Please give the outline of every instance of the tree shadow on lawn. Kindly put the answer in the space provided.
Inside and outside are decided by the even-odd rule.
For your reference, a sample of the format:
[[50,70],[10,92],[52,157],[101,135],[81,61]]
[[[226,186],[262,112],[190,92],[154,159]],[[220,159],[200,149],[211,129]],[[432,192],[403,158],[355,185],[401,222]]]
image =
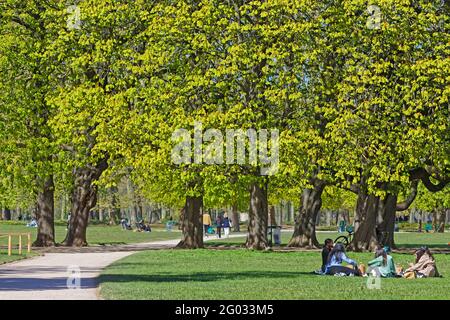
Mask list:
[[446,249],[450,250],[450,246],[447,244],[440,243],[434,244],[425,244],[421,243],[421,244],[410,243],[408,244],[397,244],[398,249],[417,249],[425,245],[429,248],[431,249],[433,248]]
[[109,241],[107,242],[103,242],[93,243],[93,245],[103,246],[120,245],[125,245],[128,243],[121,241]]
[[134,274],[136,275],[128,274],[104,274],[99,277],[99,281],[101,284],[105,282],[114,282],[118,283],[131,282],[150,282],[159,283],[166,282],[170,283],[177,282],[211,282],[223,280],[261,279],[268,278],[295,278],[301,275],[308,275],[313,277],[318,276],[312,272],[285,272],[263,271],[247,271],[245,272],[227,273],[197,272],[189,274],[178,274],[174,275],[170,273],[162,273],[151,275],[146,274],[144,275]]

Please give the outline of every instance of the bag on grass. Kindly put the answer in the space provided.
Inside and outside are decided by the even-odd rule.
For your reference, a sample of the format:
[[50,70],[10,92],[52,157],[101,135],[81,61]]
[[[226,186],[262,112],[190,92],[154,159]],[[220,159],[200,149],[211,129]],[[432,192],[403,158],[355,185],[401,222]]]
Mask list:
[[364,264],[360,264],[358,267],[358,269],[361,274],[362,275],[366,274],[366,266]]
[[415,279],[416,277],[416,275],[414,271],[411,271],[404,273],[403,277],[406,279]]

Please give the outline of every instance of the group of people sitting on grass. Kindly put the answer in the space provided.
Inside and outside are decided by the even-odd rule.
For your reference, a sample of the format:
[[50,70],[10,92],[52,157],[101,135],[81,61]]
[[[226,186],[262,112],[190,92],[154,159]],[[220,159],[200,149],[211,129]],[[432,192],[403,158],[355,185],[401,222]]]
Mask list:
[[[415,251],[415,262],[409,264],[409,267],[405,270],[400,266],[396,266],[391,255],[391,249],[387,246],[384,247],[378,246],[375,251],[375,255],[374,259],[368,262],[368,270],[373,271],[374,276],[383,277],[423,278],[428,277],[439,277],[435,260],[429,249],[425,246]],[[343,244],[338,243],[334,245],[332,239],[326,239],[322,251],[322,266],[319,272],[321,274],[343,276],[369,276],[366,272],[366,266],[363,264],[358,265],[355,261],[349,258],[346,254],[345,248]],[[343,266],[344,261],[350,266]]]
[[[140,221],[136,223],[136,229],[134,229],[138,232],[152,232],[150,224],[146,224],[143,220],[140,220]],[[127,218],[123,218],[120,222],[123,230],[133,230],[133,229]]]

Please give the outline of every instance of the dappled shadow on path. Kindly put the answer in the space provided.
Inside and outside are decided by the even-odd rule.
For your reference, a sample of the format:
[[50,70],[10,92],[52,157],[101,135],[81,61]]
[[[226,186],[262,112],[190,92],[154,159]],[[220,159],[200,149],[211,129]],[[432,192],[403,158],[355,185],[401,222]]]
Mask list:
[[[0,267],[0,281],[7,275],[14,274],[12,275],[19,274],[42,274],[46,273],[50,274],[61,273],[68,273],[68,266],[22,266],[18,267],[14,265],[8,268]],[[88,272],[99,273],[104,268],[96,267],[84,267],[83,265],[82,272]]]
[[[0,291],[31,291],[54,290],[64,290],[68,289],[67,282],[68,277],[62,277],[58,278],[16,278],[0,279]],[[98,283],[97,278],[82,278],[80,282],[80,289],[87,289],[96,288]]]

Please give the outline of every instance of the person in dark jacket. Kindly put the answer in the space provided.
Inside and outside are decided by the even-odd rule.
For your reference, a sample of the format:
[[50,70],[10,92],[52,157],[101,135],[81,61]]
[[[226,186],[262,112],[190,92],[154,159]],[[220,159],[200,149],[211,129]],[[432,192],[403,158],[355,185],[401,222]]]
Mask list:
[[323,248],[321,253],[322,255],[322,264],[321,269],[322,273],[325,273],[325,270],[329,254],[333,248],[334,242],[333,244],[333,240],[328,238],[328,239],[325,240]]
[[[345,246],[338,242],[333,248],[329,254],[326,265],[325,270],[325,274],[334,275],[347,275],[362,276],[361,272],[358,270],[356,261],[353,260],[347,257],[345,250]],[[352,269],[342,265],[343,261],[352,266]]]
[[222,228],[223,226],[225,238],[228,238],[229,236],[230,231],[230,227],[231,227],[229,218],[226,216],[225,216],[222,223]]
[[217,215],[216,222],[216,226],[217,234],[218,238],[221,238],[222,225],[223,221],[222,217],[219,215],[218,217]]

